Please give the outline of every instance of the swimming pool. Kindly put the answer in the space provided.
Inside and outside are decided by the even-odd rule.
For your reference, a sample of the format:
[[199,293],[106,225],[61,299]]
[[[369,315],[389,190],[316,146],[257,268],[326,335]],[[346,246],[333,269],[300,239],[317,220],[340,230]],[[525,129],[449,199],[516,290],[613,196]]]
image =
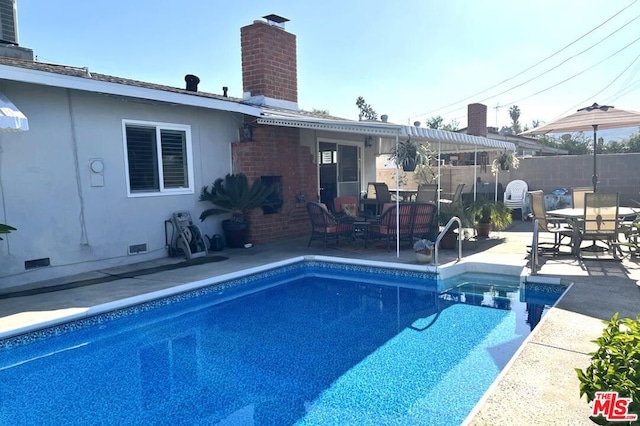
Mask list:
[[517,279],[468,274],[438,282],[433,273],[305,261],[162,299],[0,341],[0,419],[7,424],[383,424],[460,424],[539,320],[546,305],[552,304],[564,288],[537,284],[521,288]]

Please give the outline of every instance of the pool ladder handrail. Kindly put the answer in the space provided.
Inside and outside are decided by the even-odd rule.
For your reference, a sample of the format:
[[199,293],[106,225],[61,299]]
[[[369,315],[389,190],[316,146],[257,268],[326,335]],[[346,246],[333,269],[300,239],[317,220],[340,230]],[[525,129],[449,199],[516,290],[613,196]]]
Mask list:
[[538,266],[538,246],[539,220],[535,218],[534,223],[533,234],[532,239],[530,260],[530,270],[531,275],[536,275]]
[[462,244],[463,230],[461,220],[457,216],[453,216],[448,222],[438,236],[435,243],[435,247],[434,264],[439,266],[438,260],[439,244],[441,240],[445,234],[449,229],[453,223],[457,222],[459,231],[458,234],[458,254],[457,261],[460,261],[462,257]]

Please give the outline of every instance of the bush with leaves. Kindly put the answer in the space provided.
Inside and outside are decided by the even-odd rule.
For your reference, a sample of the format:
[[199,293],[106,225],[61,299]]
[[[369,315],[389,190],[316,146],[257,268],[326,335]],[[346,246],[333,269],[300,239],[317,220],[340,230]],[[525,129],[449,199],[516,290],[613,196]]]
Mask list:
[[[593,402],[596,398],[596,392],[618,392],[619,397],[632,398],[632,402],[628,407],[628,412],[640,415],[640,315],[634,320],[630,318],[619,319],[617,312],[610,321],[605,321],[606,327],[600,337],[594,341],[599,347],[595,352],[589,353],[592,357],[590,365],[585,370],[575,369],[580,381],[580,398],[585,394],[589,403]],[[610,425],[633,424],[618,421],[610,423],[601,416],[591,418],[595,424]]]

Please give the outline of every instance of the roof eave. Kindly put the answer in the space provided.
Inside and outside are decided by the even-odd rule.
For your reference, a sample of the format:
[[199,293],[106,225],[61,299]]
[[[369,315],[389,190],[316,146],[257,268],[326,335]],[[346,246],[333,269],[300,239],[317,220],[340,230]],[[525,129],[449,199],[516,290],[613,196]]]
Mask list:
[[42,71],[4,65],[0,64],[0,75],[1,79],[33,84],[70,89],[150,100],[203,108],[233,112],[256,116],[260,115],[261,110],[255,107],[236,102],[172,92],[117,83],[94,80],[87,78],[65,75]]

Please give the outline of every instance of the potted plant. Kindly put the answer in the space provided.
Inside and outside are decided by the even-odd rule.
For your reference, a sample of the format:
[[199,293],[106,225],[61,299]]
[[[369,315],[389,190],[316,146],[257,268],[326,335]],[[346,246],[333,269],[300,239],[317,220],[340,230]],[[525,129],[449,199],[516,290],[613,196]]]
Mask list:
[[512,152],[503,152],[496,157],[493,161],[491,167],[491,171],[494,175],[500,170],[504,170],[517,169],[519,166],[519,160],[516,155]]
[[426,163],[428,158],[428,150],[419,142],[410,138],[405,141],[400,141],[391,154],[390,159],[394,161],[398,167],[400,167],[406,172],[411,172],[415,171],[417,165]]
[[501,201],[496,202],[485,198],[481,198],[467,206],[468,216],[474,219],[478,236],[488,237],[491,229],[498,230],[504,229],[512,223],[511,210]]
[[416,255],[416,259],[418,263],[431,263],[432,259],[432,253],[435,246],[434,242],[427,239],[420,239],[414,243],[413,248]]
[[247,177],[241,174],[228,174],[223,178],[216,179],[211,187],[205,186],[201,190],[199,201],[206,201],[212,203],[215,207],[203,211],[200,216],[201,222],[209,216],[227,213],[232,213],[231,219],[223,220],[222,225],[227,245],[233,248],[243,248],[248,241],[248,224],[246,216],[252,209],[264,206],[267,200],[274,190],[272,186],[266,184],[258,177],[250,187]]

